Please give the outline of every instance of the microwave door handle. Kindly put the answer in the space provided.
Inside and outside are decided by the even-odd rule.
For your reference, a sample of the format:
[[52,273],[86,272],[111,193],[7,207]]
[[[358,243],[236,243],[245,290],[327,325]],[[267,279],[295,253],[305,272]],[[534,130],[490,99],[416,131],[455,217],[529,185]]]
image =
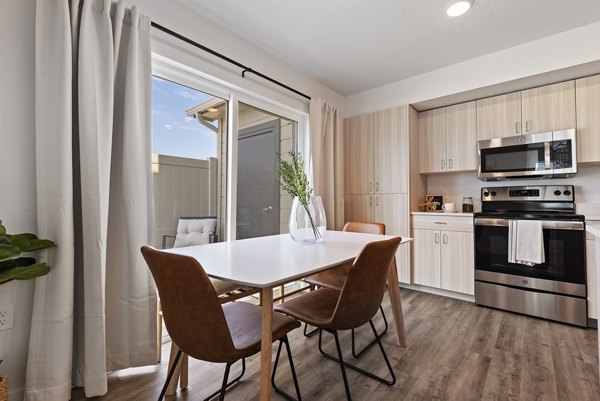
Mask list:
[[544,162],[545,170],[551,170],[554,168],[551,164],[551,141],[545,141],[544,144]]

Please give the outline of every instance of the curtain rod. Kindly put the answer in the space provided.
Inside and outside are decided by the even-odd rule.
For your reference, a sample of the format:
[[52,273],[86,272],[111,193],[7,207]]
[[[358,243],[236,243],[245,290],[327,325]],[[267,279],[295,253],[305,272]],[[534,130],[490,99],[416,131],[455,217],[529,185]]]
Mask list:
[[151,26],[167,34],[187,43],[212,55],[228,62],[242,69],[241,77],[245,78],[245,73],[252,73],[270,82],[286,89],[311,101],[311,97],[297,90],[251,68],[245,65],[211,49],[186,37],[163,26],[154,22],[151,22]]

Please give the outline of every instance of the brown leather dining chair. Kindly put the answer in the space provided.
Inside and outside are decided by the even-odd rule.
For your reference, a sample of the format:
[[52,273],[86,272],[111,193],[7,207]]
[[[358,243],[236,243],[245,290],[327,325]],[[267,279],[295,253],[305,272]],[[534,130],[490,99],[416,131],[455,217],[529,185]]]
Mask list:
[[[261,307],[240,301],[221,305],[214,287],[206,273],[198,261],[191,257],[173,254],[145,246],[140,249],[149,267],[157,287],[161,300],[164,322],[172,341],[179,349],[159,397],[159,401],[163,399],[167,387],[181,356],[182,352],[193,358],[210,362],[226,364],[224,377],[220,389],[205,399],[209,400],[220,393],[220,400],[224,399],[226,389],[240,380],[245,371],[245,359],[259,352],[261,348]],[[274,378],[282,346],[285,344],[298,401],[301,397],[288,340],[287,333],[300,326],[299,322],[281,313],[273,313],[273,340],[280,340],[273,373],[272,383],[275,390],[290,400],[294,399],[275,385]],[[242,370],[239,376],[228,383],[229,370],[237,360],[242,360]]]
[[[391,365],[379,338],[372,320],[381,304],[385,289],[389,267],[401,240],[398,236],[391,239],[368,243],[350,266],[347,261],[339,266],[348,269],[348,275],[341,290],[323,287],[299,296],[275,307],[276,311],[282,312],[319,329],[319,351],[327,358],[338,362],[341,368],[347,399],[351,401],[351,395],[346,374],[346,367],[386,384],[391,385],[395,384],[396,378]],[[343,358],[338,335],[338,330],[350,330],[361,326],[370,323],[371,329],[376,336],[376,341],[383,356],[392,379],[385,379],[363,369],[345,362]],[[322,347],[322,334],[323,330],[333,334],[335,341],[338,357],[326,353]]]
[[[348,275],[349,265],[343,265],[336,268],[329,269],[308,277],[303,280],[312,286],[330,288],[341,290]],[[381,223],[369,222],[359,222],[351,221],[344,224],[343,231],[350,232],[374,234],[385,235],[385,225]],[[355,340],[355,330],[353,329],[351,333],[352,343],[352,353],[354,357],[358,358],[370,347],[376,343],[376,340],[374,339],[363,347],[360,351],[356,351]],[[387,333],[388,327],[388,323],[383,309],[380,305],[380,311],[384,324],[384,329],[380,332],[376,335],[380,337]],[[316,329],[311,332],[307,332],[307,326],[305,323],[304,331],[304,335],[308,337],[315,333]],[[393,263],[396,262],[394,257]]]

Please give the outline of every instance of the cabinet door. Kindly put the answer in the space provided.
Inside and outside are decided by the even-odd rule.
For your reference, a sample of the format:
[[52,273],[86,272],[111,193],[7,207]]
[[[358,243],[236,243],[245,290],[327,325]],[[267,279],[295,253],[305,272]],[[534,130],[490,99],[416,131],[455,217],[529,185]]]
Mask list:
[[[373,221],[386,224],[386,234],[404,237],[409,237],[409,217],[408,194],[374,194]],[[396,254],[399,281],[403,283],[410,283],[411,279],[410,272],[410,247],[406,245],[401,245]]]
[[447,290],[472,295],[474,295],[474,244],[473,233],[469,232],[441,231],[441,250],[440,254],[441,262],[441,288]]
[[576,127],[575,96],[575,81],[564,82],[526,90],[522,92],[522,121],[524,134],[574,128]]
[[413,229],[413,234],[414,244],[413,248],[414,252],[414,261],[413,280],[415,284],[419,284],[436,288],[440,288],[440,249],[441,235],[439,230],[433,230]]
[[578,162],[600,162],[600,75],[599,75],[576,80],[576,112],[577,116],[576,120],[577,134],[577,156]]
[[403,106],[396,108],[382,111],[374,113],[374,193],[408,193],[408,157],[407,106]]
[[372,221],[373,215],[372,209],[373,209],[373,195],[345,195],[344,198],[344,221]]
[[446,137],[447,171],[456,171],[473,170],[477,169],[477,111],[476,102],[474,101],[453,106],[447,107],[445,112],[446,124]]
[[420,173],[429,173],[446,171],[446,142],[445,109],[441,108],[419,113],[419,141]]
[[367,194],[373,192],[373,152],[372,148],[373,140],[373,114],[365,114],[354,118],[346,119],[344,125],[345,130],[344,145],[344,159],[345,173],[344,178],[345,194]]
[[483,99],[477,101],[477,139],[480,140],[512,136],[521,134],[521,92],[515,92],[509,94]]

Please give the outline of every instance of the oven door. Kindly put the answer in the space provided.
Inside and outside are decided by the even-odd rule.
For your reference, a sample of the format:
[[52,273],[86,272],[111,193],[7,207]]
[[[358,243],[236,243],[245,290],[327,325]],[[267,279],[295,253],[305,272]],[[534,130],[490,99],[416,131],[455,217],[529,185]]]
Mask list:
[[530,288],[538,290],[578,296],[586,296],[585,244],[585,223],[581,221],[542,220],[545,257],[545,263],[530,266],[508,262],[508,225],[509,219],[483,217],[474,219],[475,249],[475,280],[492,282],[512,286]]

